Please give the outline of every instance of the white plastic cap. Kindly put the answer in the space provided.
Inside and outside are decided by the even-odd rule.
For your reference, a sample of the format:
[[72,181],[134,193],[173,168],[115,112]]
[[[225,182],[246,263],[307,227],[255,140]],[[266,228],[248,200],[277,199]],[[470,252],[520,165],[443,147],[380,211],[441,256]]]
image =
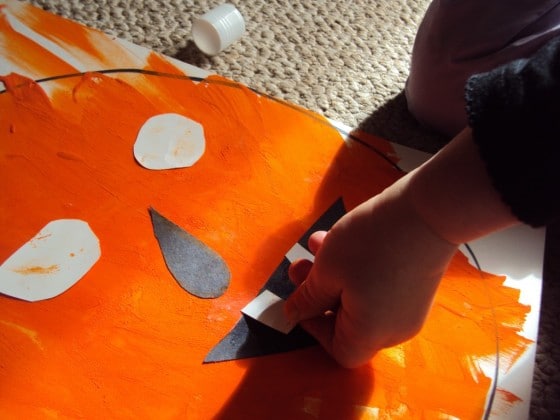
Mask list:
[[230,3],[225,3],[207,12],[193,21],[192,34],[195,43],[202,52],[208,55],[213,55],[217,54],[239,39],[243,34],[245,30],[245,25],[244,18],[236,7]]

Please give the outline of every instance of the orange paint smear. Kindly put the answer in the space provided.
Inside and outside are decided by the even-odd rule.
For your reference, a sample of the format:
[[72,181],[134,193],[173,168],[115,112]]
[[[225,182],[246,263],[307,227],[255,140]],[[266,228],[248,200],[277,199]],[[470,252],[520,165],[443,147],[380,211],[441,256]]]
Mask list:
[[[67,20],[61,19],[55,15],[36,8],[27,3],[21,2],[15,7],[10,7],[10,12],[19,20],[32,30],[40,33],[46,38],[62,47],[69,46],[79,45],[81,51],[98,60],[103,61],[105,56],[92,41],[93,36],[97,33],[92,29],[86,29],[77,23]],[[44,29],[57,28],[56,32]],[[114,49],[115,43],[106,43],[112,44]],[[108,54],[113,51],[107,51]]]
[[493,362],[495,357],[497,333],[499,338],[501,350],[500,361],[501,366],[510,366],[532,342],[518,335],[520,330],[511,325],[521,325],[530,308],[518,303],[520,291],[503,286],[504,277],[478,272],[463,255],[457,254],[441,284],[428,320],[419,336],[402,346],[406,368],[401,371],[403,375],[397,382],[407,390],[407,407],[414,412],[422,412],[423,407],[434,407],[443,396],[448,405],[444,413],[461,418],[482,417],[486,391],[492,382],[478,367],[476,361],[482,359]]
[[[34,77],[44,77],[47,71],[48,75],[73,73],[77,71],[76,69],[47,50],[33,41],[20,34],[13,30],[4,14],[0,14],[0,45],[9,46],[9,50],[2,48],[2,59],[11,61],[19,68],[26,70]],[[25,54],[21,53],[25,50]]]
[[58,265],[54,264],[55,265],[45,266],[31,266],[14,269],[13,271],[17,273],[25,275],[46,274],[53,273],[59,270],[60,268]]
[[506,390],[502,389],[497,389],[497,392],[501,394],[504,400],[505,400],[511,403],[515,403],[520,401],[520,398],[514,394]]
[[497,402],[492,408],[491,414],[498,418],[508,418],[509,407],[520,402],[521,400],[518,396],[509,391],[499,388],[496,389]]
[[[7,7],[10,13],[22,23],[35,32],[40,33],[43,37],[69,52],[77,59],[82,61],[87,68],[98,69],[107,66],[113,67],[128,66],[139,63],[139,59],[135,57],[111,37],[97,30],[89,28],[75,22],[61,18],[53,14],[34,7],[27,3],[10,1]],[[53,68],[42,68],[50,73],[46,75],[65,74],[61,72],[52,73]],[[36,59],[31,62],[36,63]]]
[[[145,76],[124,80],[93,73],[69,81],[68,89],[49,97],[38,84],[14,74],[0,78],[9,91],[0,97],[0,190],[7,199],[0,201],[0,262],[8,257],[50,220],[75,217],[87,221],[100,240],[103,256],[87,275],[69,291],[53,299],[31,304],[0,296],[0,417],[40,418],[49,415],[63,417],[252,418],[308,419],[309,401],[313,401],[313,413],[329,418],[357,418],[368,407],[376,407],[381,415],[420,418],[447,414],[463,418],[481,417],[491,381],[478,368],[477,360],[494,357],[497,330],[505,363],[513,363],[530,343],[518,334],[529,308],[518,303],[518,291],[503,286],[503,278],[475,270],[462,255],[457,255],[446,274],[426,326],[418,337],[400,346],[381,352],[368,366],[351,371],[337,367],[318,347],[289,353],[241,361],[202,365],[205,355],[238,321],[241,308],[251,300],[299,236],[341,195],[349,209],[393,182],[402,174],[366,147],[351,141],[347,147],[321,116],[279,103],[217,76],[197,84],[189,81]],[[224,297],[214,300],[200,300],[181,290],[167,269],[152,231],[148,211],[150,205],[217,251],[231,268],[232,282]],[[174,111],[203,124],[207,151],[195,165],[183,170],[149,171],[136,164],[131,150],[138,131],[149,116]],[[34,19],[35,9],[26,7],[19,18],[53,37],[67,37],[73,30],[57,23],[62,19]],[[171,73],[180,71],[154,53],[146,67]],[[363,140],[391,154],[390,144],[380,139],[362,136]],[[32,56],[33,65],[49,73],[52,63]],[[78,36],[74,45],[87,53],[91,45]],[[33,341],[21,331],[33,331]]]

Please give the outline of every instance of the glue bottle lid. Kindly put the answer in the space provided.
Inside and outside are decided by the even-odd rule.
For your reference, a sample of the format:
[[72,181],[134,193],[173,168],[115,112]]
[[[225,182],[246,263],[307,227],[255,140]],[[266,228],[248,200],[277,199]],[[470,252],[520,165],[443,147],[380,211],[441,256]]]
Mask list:
[[229,3],[225,3],[207,12],[194,20],[192,28],[192,36],[197,47],[204,53],[208,55],[215,55],[222,51],[242,36],[245,30],[245,25],[244,18],[236,7]]

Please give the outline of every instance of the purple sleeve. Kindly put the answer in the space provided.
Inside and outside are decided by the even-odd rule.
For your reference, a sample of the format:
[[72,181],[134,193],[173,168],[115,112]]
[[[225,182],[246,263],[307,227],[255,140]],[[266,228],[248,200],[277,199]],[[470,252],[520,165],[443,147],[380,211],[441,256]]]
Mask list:
[[496,188],[517,217],[523,222],[536,227],[545,225],[560,218],[560,36],[549,42],[530,58],[517,60],[486,73],[471,76],[466,85],[466,99],[469,124],[472,129],[473,137]]

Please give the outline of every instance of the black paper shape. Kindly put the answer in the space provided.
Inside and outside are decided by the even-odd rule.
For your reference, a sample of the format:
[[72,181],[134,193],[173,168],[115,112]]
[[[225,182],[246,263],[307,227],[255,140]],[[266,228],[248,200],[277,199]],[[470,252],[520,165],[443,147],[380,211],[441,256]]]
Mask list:
[[[284,334],[257,321],[243,314],[241,318],[234,327],[210,352],[204,359],[204,363],[210,363],[262,356],[305,348],[317,344],[314,338],[298,326],[288,334]],[[285,299],[294,291],[295,287],[288,277],[288,269],[291,263],[285,256],[282,261],[257,295],[267,290]],[[318,230],[329,230],[336,221],[345,214],[345,209],[341,198],[339,199],[314,223],[297,242],[308,250],[307,242],[311,234]]]
[[191,294],[201,298],[216,298],[223,295],[229,285],[231,276],[229,268],[221,256],[202,242],[158,213],[155,209],[151,208],[149,210],[155,235],[157,239],[165,261],[168,268],[181,287]]

